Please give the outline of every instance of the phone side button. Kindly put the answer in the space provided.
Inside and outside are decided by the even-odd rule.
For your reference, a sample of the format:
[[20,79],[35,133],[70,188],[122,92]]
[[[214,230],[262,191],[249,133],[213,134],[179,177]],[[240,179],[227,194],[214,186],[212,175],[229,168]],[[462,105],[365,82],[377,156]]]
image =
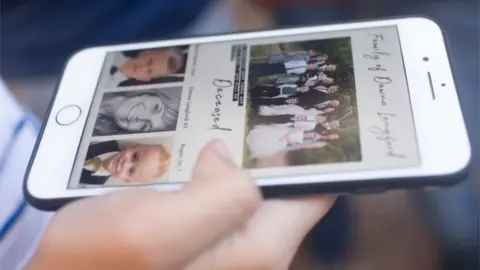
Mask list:
[[375,194],[384,193],[388,190],[387,189],[382,187],[377,187],[379,188],[364,188],[355,190],[351,193],[356,194]]

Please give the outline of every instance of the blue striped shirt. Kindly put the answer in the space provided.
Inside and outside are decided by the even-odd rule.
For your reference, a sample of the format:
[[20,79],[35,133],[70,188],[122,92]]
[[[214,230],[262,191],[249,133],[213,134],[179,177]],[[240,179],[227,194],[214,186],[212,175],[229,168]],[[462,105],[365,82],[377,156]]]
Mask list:
[[25,263],[30,257],[34,250],[44,227],[48,222],[52,214],[41,212],[28,206],[24,199],[22,187],[24,174],[34,146],[39,128],[39,121],[17,103],[0,80],[0,196],[1,200],[0,207],[0,269],[6,269],[11,270],[22,269]]

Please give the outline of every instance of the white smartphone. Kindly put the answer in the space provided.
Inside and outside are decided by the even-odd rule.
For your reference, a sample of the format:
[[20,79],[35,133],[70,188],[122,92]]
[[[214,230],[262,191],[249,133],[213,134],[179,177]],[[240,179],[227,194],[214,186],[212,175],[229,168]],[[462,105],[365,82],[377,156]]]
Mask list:
[[46,120],[25,180],[25,192],[30,203],[41,209],[55,209],[74,199],[144,185],[166,191],[179,190],[188,181],[200,150],[210,139],[219,138],[225,141],[238,165],[248,169],[266,196],[327,192],[371,192],[394,188],[408,188],[453,184],[464,176],[470,160],[471,150],[442,31],[436,23],[424,18],[397,19],[191,38],[91,48],[78,52],[67,63]]

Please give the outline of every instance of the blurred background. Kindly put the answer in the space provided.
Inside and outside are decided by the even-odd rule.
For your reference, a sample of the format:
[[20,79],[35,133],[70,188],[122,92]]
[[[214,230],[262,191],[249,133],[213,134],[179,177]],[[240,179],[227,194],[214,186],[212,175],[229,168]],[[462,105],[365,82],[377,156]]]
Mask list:
[[325,219],[320,222],[305,241],[291,269],[428,270],[479,270],[479,197],[480,193],[478,153],[479,99],[479,9],[477,0],[239,0],[212,1],[206,0],[104,0],[100,1],[88,0],[1,0],[1,75],[19,101],[31,109],[38,117],[43,118],[64,63],[72,53],[86,47],[97,45],[126,43],[170,37],[224,33],[229,32],[343,22],[352,20],[375,19],[394,16],[418,15],[432,17],[444,28],[449,44],[451,58],[474,152],[473,169],[468,180],[455,187],[434,191],[415,190],[391,192],[375,195],[341,197]]

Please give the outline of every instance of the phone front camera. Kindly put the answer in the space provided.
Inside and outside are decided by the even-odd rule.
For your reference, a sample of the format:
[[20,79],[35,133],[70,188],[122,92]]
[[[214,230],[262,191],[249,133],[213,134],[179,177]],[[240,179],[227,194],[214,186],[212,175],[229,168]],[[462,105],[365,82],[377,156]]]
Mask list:
[[444,83],[442,83],[441,86],[444,87],[447,85]]
[[428,57],[424,57],[423,60],[423,61],[428,62],[429,60],[429,58]]

